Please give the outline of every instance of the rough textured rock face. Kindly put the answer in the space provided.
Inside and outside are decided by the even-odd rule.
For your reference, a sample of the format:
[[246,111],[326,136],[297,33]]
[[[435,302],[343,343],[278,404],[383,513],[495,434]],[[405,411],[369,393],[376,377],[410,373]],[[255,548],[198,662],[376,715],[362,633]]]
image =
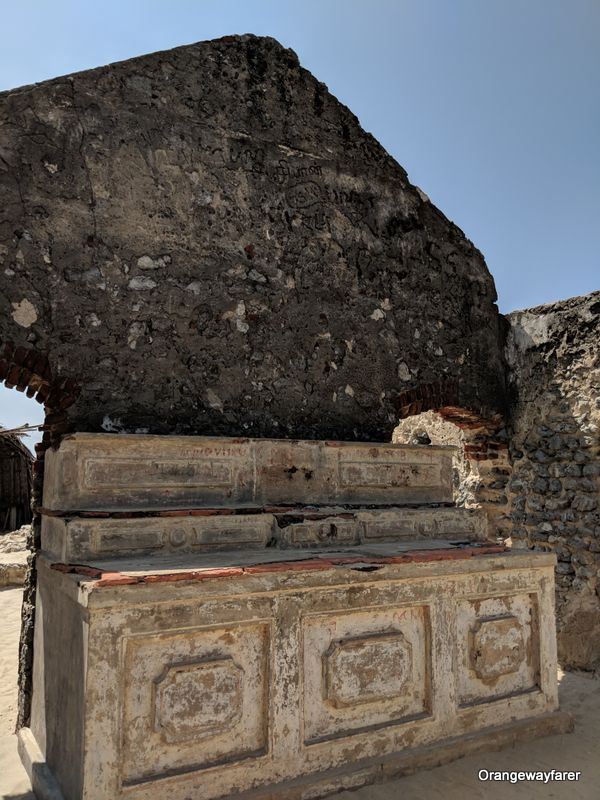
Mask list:
[[3,208],[0,223],[0,338],[6,345],[1,377],[47,402],[56,439],[64,429],[198,433],[389,441],[402,404],[418,402],[420,407],[456,406],[487,418],[504,409],[504,375],[494,283],[478,250],[408,180],[404,171],[317,80],[299,66],[296,55],[270,39],[246,36],[201,43],[0,94],[0,190]]
[[590,295],[511,314],[507,353],[514,399],[511,412],[513,473],[509,486],[514,546],[555,551],[557,555],[557,606],[559,659],[564,665],[592,670],[600,666],[600,368],[600,291]]

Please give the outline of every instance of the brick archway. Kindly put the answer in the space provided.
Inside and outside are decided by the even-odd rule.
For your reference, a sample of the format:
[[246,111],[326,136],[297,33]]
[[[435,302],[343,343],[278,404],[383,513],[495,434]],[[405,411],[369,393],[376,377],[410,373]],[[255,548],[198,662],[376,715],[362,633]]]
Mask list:
[[8,388],[13,388],[44,405],[45,413],[42,442],[36,446],[36,461],[34,465],[34,497],[37,489],[41,489],[42,470],[44,454],[47,448],[58,446],[61,436],[69,430],[67,409],[76,401],[79,390],[77,383],[73,378],[58,378],[54,373],[47,355],[34,349],[15,345],[11,342],[0,343],[0,381]]
[[460,391],[457,381],[446,380],[417,386],[398,395],[398,423],[427,412],[434,412],[445,422],[451,423],[463,432],[463,447],[462,460],[467,464],[471,485],[463,494],[471,497],[471,502],[485,509],[490,525],[490,534],[505,538],[509,536],[510,521],[507,516],[508,508],[507,488],[512,468],[509,457],[508,438],[503,418],[499,414],[487,415],[484,409],[469,409],[460,405]]

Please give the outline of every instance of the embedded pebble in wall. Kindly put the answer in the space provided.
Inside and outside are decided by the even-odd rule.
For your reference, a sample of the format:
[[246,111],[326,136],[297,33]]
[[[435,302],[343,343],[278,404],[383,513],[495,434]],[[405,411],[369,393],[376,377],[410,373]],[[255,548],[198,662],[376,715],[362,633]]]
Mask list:
[[25,328],[29,328],[38,320],[38,315],[36,307],[26,298],[17,303],[12,303],[13,310],[11,315],[14,321],[20,326]]

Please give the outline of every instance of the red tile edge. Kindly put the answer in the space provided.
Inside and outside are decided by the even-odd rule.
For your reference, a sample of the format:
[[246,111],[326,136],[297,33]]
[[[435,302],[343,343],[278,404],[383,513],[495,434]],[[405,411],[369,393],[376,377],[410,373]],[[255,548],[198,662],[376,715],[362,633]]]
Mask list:
[[266,563],[243,567],[238,566],[193,570],[179,572],[133,576],[118,572],[104,572],[100,569],[84,565],[55,563],[50,566],[53,570],[67,574],[75,574],[94,579],[94,588],[100,588],[124,585],[206,580],[239,577],[245,575],[288,572],[323,571],[355,564],[382,566],[389,564],[423,563],[435,561],[462,560],[478,556],[507,552],[507,548],[501,545],[483,546],[441,551],[422,550],[395,556],[368,557],[368,555],[346,556]]
[[202,570],[192,570],[188,572],[174,573],[168,573],[143,576],[140,581],[147,583],[168,582],[174,582],[184,580],[192,581],[193,580],[198,580],[235,577],[243,574],[243,569],[239,567],[227,567],[223,568],[218,568]]
[[336,562],[324,558],[322,559],[314,559],[298,561],[280,562],[274,562],[255,565],[243,568],[244,574],[257,574],[273,572],[289,572],[302,571],[325,570],[331,569]]

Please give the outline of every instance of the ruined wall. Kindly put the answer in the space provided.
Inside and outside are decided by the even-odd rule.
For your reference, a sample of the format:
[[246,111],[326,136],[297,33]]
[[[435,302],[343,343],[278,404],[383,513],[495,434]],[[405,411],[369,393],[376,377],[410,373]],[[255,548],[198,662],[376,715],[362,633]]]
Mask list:
[[475,504],[473,493],[470,486],[469,480],[471,472],[469,463],[464,456],[465,435],[463,431],[452,423],[446,421],[437,413],[433,411],[427,411],[420,414],[401,420],[393,431],[392,442],[396,444],[423,444],[420,437],[424,432],[430,440],[430,444],[457,447],[453,461],[453,485],[454,501],[459,505],[468,507]]
[[405,172],[359,124],[355,116],[299,65],[295,54],[271,39],[243,36],[196,44],[0,94],[0,343],[0,378],[36,395],[52,412],[43,446],[57,441],[65,429],[389,440],[407,391],[489,418],[505,408],[504,376],[495,287],[479,251],[408,180]]
[[509,492],[513,547],[555,551],[558,557],[557,576],[557,612],[559,659],[565,666],[595,670],[600,664],[600,349],[600,292],[591,294],[509,315],[510,328],[507,351],[513,397],[511,416],[511,453],[513,468]]
[[401,420],[393,433],[392,441],[396,443],[415,443],[415,438],[422,430],[427,433],[433,445],[450,445],[457,448],[453,471],[454,499],[457,505],[467,507],[479,507],[485,510],[488,520],[488,533],[490,537],[507,539],[511,533],[511,528],[506,491],[511,471],[509,456],[507,432],[505,428],[490,428],[474,422],[462,425],[446,420],[442,414],[431,410]]

